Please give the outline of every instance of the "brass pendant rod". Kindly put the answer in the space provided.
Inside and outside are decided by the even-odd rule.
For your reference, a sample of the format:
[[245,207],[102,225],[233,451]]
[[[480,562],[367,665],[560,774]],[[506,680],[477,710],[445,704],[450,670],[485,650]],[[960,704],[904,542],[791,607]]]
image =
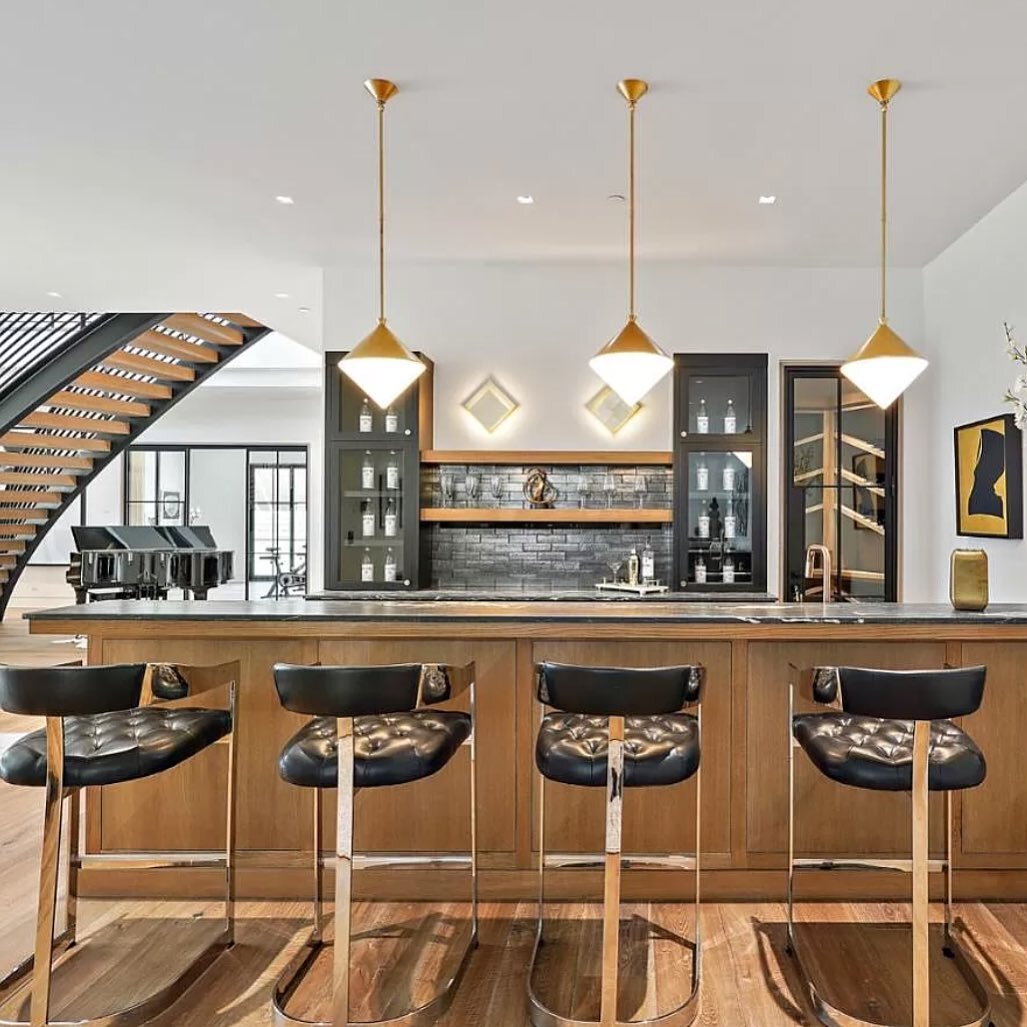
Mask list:
[[384,230],[384,117],[385,103],[382,99],[377,102],[378,108],[378,195],[379,249],[379,322],[385,324],[385,253]]
[[633,100],[629,105],[629,320],[634,321],[636,317],[635,300],[635,122],[636,104]]
[[881,197],[880,252],[880,285],[881,299],[880,322],[885,325],[886,321],[886,300],[887,278],[886,270],[887,252],[887,135],[888,101],[881,101],[881,130],[882,134],[881,157]]

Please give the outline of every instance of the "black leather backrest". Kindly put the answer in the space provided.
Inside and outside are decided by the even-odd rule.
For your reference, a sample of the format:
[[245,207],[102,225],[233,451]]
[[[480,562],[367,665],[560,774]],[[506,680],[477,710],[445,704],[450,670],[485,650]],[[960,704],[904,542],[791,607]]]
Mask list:
[[614,668],[588,667],[544,662],[538,665],[538,698],[541,703],[571,713],[614,716],[653,715],[677,712],[688,704],[700,701],[704,672],[702,666],[690,665],[659,668]]
[[407,664],[363,667],[345,666],[320,666],[276,664],[274,668],[275,683],[282,706],[291,711],[316,716],[351,717],[411,711],[417,707],[422,664]]
[[837,668],[841,688],[843,709],[853,714],[892,719],[927,720],[947,719],[972,713],[978,709],[982,700],[986,674],[986,666],[968,668],[901,671],[843,667]]
[[36,668],[0,667],[0,706],[7,712],[20,715],[51,716],[90,715],[134,708],[139,704],[146,668],[145,664],[101,666],[65,666]]

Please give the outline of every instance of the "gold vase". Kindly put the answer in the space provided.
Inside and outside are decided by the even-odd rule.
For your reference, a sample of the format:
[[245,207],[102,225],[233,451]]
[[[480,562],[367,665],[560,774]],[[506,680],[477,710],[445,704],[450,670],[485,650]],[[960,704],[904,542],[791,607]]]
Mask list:
[[988,569],[987,553],[982,549],[954,549],[950,559],[950,599],[953,607],[958,610],[981,612],[986,608],[989,600]]

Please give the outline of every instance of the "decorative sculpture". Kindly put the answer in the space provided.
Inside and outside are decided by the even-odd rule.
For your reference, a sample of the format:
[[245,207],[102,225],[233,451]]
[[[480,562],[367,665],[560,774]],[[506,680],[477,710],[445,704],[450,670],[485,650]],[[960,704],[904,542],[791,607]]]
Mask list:
[[530,507],[536,509],[548,509],[553,507],[559,495],[558,489],[550,482],[546,471],[539,467],[532,467],[527,470],[523,490],[524,495]]

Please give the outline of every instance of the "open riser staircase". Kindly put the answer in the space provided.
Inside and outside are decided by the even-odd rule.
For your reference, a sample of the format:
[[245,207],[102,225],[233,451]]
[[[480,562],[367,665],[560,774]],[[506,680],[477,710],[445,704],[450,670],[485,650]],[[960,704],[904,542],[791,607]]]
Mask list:
[[269,331],[265,326],[240,313],[80,314],[0,313],[0,619],[22,570],[47,531],[94,477],[152,423],[199,384]]

